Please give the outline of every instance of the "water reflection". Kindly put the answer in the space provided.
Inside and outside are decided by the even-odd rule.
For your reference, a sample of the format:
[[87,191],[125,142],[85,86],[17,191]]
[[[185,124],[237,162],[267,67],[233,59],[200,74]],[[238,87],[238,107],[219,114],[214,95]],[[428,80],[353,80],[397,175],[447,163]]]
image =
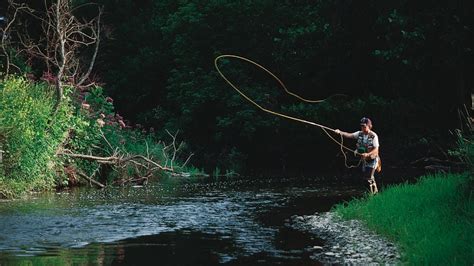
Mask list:
[[142,187],[112,188],[100,191],[83,189],[57,194],[37,195],[34,199],[0,203],[0,263],[71,264],[128,265],[142,265],[146,263],[181,265],[206,265],[222,263],[235,264],[277,263],[294,264],[318,264],[309,258],[308,247],[323,244],[315,236],[297,231],[285,224],[291,216],[311,214],[317,211],[326,211],[336,203],[362,193],[353,187],[340,187],[316,182],[312,180],[257,180],[253,179],[213,183],[187,184],[173,182]]

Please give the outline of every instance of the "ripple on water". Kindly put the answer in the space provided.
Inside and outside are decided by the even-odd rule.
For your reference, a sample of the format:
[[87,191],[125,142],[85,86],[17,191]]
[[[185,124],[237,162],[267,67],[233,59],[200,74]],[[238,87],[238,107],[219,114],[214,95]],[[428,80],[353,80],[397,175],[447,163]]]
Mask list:
[[[340,197],[339,192],[328,189],[320,185],[294,186],[281,181],[274,183],[253,180],[249,183],[237,181],[226,184],[188,184],[182,187],[167,187],[167,185],[154,185],[142,187],[112,188],[105,190],[80,190],[38,198],[34,200],[10,203],[9,210],[0,212],[0,254],[6,251],[18,254],[35,254],[45,252],[52,254],[55,249],[92,247],[96,243],[109,244],[120,250],[120,243],[127,239],[140,238],[144,241],[162,241],[169,244],[168,237],[177,236],[172,245],[187,245],[187,241],[204,242],[215,247],[213,254],[222,262],[236,259],[240,262],[264,257],[266,260],[278,258],[309,258],[308,246],[323,245],[313,234],[302,233],[284,224],[285,220],[296,214],[301,215],[319,209],[318,200],[325,198],[324,207],[354,196]],[[153,245],[155,251],[167,250],[167,247]],[[231,246],[231,250],[221,251],[227,245]],[[157,236],[154,238],[146,238],[146,236]],[[199,241],[199,237],[207,238]]]

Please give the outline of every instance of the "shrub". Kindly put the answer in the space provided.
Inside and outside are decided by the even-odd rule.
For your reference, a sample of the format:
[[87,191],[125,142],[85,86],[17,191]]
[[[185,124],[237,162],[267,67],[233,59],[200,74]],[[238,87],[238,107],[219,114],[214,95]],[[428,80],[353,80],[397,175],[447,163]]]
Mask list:
[[[114,112],[113,100],[103,94],[103,89],[99,87],[91,88],[88,92],[74,91],[70,88],[65,88],[65,93],[60,108],[54,117],[52,116],[55,99],[54,91],[47,83],[30,81],[22,77],[8,77],[0,82],[0,150],[4,151],[0,165],[0,197],[14,197],[33,190],[45,190],[77,183],[76,175],[79,171],[90,176],[99,169],[103,170],[97,162],[84,160],[58,154],[64,152],[102,156],[110,156],[119,150],[121,155],[142,155],[177,171],[196,171],[196,169],[181,167],[180,160],[187,159],[180,156],[185,148],[184,143],[176,143],[176,136],[173,136],[173,145],[166,145],[158,140],[152,132],[146,132],[139,128],[133,129],[125,123],[122,117]],[[135,168],[131,167],[119,167],[112,171],[102,171],[94,177],[112,181],[126,179],[138,174]],[[158,168],[151,174],[158,174]]]
[[56,154],[58,148],[68,137],[68,132],[73,120],[71,107],[66,96],[56,116],[51,120],[55,100],[53,91],[46,83],[35,83],[21,77],[9,77],[0,82],[0,145],[4,151],[3,158],[1,163],[2,173],[1,180],[4,190],[10,190],[14,195],[27,190],[50,189],[55,185],[58,175],[62,171],[60,167],[61,159]]

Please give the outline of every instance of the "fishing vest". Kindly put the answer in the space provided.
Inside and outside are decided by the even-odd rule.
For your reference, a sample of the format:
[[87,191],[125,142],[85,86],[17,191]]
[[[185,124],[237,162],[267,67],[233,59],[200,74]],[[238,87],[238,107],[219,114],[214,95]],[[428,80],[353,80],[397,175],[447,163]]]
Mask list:
[[364,135],[361,131],[358,135],[357,142],[356,147],[357,145],[357,151],[360,153],[366,153],[372,151],[374,148],[373,143],[375,136],[372,132],[369,132],[367,139],[364,140]]

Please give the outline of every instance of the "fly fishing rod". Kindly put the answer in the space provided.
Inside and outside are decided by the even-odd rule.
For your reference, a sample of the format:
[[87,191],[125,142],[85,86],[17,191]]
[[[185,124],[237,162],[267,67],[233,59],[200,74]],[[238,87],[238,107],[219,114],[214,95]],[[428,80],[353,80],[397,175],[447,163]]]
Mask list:
[[278,112],[265,108],[253,100],[239,89],[239,88],[226,77],[221,70],[218,65],[218,61],[225,58],[232,58],[241,60],[247,62],[256,66],[274,78],[285,91],[288,94],[301,100],[305,102],[312,103],[319,103],[323,102],[332,97],[337,95],[333,95],[325,99],[321,100],[312,100],[306,99],[290,91],[282,81],[274,74],[269,70],[260,64],[254,61],[244,57],[237,55],[230,54],[226,54],[215,57],[214,64],[216,69],[221,77],[235,90],[245,99],[252,104],[261,110],[270,114],[281,117],[291,120],[307,124],[321,128],[325,132],[327,136],[335,142],[340,145],[341,151],[344,156],[346,165],[348,168],[357,166],[347,166],[347,158],[344,149],[349,151],[353,153],[360,156],[361,154],[355,150],[349,148],[344,145],[342,135],[340,141],[336,140],[329,132],[334,132],[335,134],[335,129],[326,126],[321,124],[303,119]]

